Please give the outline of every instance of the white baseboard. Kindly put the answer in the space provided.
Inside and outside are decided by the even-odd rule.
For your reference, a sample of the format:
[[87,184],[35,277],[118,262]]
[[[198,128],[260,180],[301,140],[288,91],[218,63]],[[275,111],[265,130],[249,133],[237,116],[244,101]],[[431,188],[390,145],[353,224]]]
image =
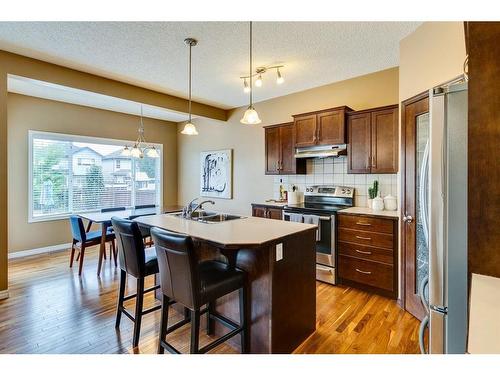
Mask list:
[[0,300],[5,299],[9,297],[9,291],[7,290],[3,290],[1,291],[0,292]]
[[30,256],[35,255],[44,254],[61,251],[70,249],[71,247],[71,243],[66,243],[64,244],[54,245],[45,247],[26,250],[9,253],[8,254],[8,259],[13,259]]

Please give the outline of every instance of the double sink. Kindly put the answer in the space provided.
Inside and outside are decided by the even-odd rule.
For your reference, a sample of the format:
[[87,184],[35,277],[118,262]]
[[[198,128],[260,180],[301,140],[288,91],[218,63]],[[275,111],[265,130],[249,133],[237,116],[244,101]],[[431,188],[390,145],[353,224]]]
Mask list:
[[189,218],[184,217],[182,213],[177,213],[172,215],[189,220],[205,223],[218,223],[238,219],[245,218],[242,216],[234,215],[214,212],[208,211],[194,211]]

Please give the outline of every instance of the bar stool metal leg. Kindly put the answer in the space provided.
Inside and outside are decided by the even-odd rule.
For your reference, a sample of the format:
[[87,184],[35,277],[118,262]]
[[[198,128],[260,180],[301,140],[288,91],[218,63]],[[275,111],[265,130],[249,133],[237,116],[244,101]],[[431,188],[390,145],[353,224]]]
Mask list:
[[190,353],[194,354],[198,353],[199,345],[199,336],[200,316],[200,312],[198,309],[194,309],[196,310],[191,311],[191,332]]
[[124,299],[125,294],[126,278],[126,273],[124,270],[120,270],[120,278],[119,291],[117,307],[117,313],[115,325],[115,328],[118,328],[120,325]]
[[168,316],[169,304],[170,300],[167,296],[163,295],[162,304],[161,322],[160,325],[160,339],[158,345],[158,354],[163,354],[164,352],[164,348],[161,343],[162,341],[166,340],[167,331],[168,327]]
[[133,348],[134,347],[138,346],[139,342],[140,332],[142,319],[142,315],[144,291],[144,278],[138,278],[137,281],[136,304],[134,322],[133,344]]
[[240,332],[241,348],[241,354],[248,353],[248,339],[247,335],[248,327],[246,306],[247,308],[247,287],[245,286],[239,290],[239,301],[240,323],[240,327],[242,327],[242,331]]

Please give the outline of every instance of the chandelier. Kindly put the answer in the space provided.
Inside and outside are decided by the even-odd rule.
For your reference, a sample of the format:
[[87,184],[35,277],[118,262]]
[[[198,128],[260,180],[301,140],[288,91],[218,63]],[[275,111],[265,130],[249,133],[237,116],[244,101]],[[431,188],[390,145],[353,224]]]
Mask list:
[[131,156],[135,158],[144,158],[145,155],[151,158],[158,158],[159,154],[157,150],[154,145],[147,143],[144,136],[143,111],[143,107],[141,103],[140,125],[138,131],[139,135],[132,148],[127,145],[126,144],[121,154],[121,155],[127,157]]

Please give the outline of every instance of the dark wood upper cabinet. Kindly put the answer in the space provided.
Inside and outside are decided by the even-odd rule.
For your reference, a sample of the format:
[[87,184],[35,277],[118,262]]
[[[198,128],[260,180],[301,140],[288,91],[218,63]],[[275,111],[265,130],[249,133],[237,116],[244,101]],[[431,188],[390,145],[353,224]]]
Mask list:
[[378,111],[372,112],[371,117],[371,151],[372,160],[371,167],[371,173],[397,173],[398,169],[398,110],[397,105],[396,107]]
[[265,168],[266,174],[279,174],[280,152],[280,131],[279,127],[265,128],[265,152],[266,156],[265,161]]
[[325,145],[342,144],[346,143],[345,135],[346,119],[346,113],[353,110],[345,106],[328,109],[309,113],[294,115],[294,125],[295,147],[305,147],[317,145]]
[[361,113],[359,114],[350,114],[348,117],[348,143],[347,147],[348,159],[348,173],[370,173],[371,144],[370,140],[371,136],[371,118],[370,113]]
[[312,146],[316,144],[317,132],[316,126],[317,122],[317,117],[314,113],[313,115],[305,115],[294,117],[295,135],[295,147],[303,147]]
[[285,123],[270,126],[265,128],[265,174],[281,174],[285,175],[300,174],[306,174],[306,163],[305,159],[296,159],[294,156],[295,151],[294,130],[294,123]]
[[348,135],[348,173],[398,173],[398,146],[399,142],[398,121],[398,105],[392,105],[390,106],[382,107],[348,113],[347,129]]

